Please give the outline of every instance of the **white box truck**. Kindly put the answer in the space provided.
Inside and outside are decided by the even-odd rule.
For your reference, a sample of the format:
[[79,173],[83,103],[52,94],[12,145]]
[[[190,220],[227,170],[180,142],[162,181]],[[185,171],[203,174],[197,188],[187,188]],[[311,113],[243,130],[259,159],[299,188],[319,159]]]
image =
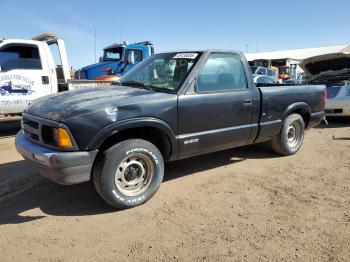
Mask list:
[[[46,33],[35,37],[30,40],[20,39],[12,39],[0,40],[0,115],[18,115],[35,99],[62,91],[71,90],[79,88],[92,87],[100,85],[107,85],[111,83],[107,81],[75,80],[71,79],[67,55],[64,40],[51,33]],[[61,65],[56,65],[53,55],[50,48],[51,44],[57,46]]]

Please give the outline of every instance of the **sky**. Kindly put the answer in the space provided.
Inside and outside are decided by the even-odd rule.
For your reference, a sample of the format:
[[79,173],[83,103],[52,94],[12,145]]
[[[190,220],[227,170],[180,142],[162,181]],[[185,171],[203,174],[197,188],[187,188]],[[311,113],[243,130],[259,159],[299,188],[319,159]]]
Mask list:
[[[220,0],[210,1],[184,0],[142,1],[138,0],[120,1],[113,0],[95,1],[84,1],[50,0],[42,1],[0,0],[0,37],[27,39],[44,32],[54,32],[65,40],[70,65],[76,69],[94,63],[102,53],[103,48],[115,42],[126,40],[130,43],[147,40],[154,42],[156,52],[179,49],[218,48],[240,50],[244,52],[268,51],[350,43],[350,21],[349,16],[350,0],[291,0],[287,1],[275,0],[245,0]],[[95,50],[95,31],[96,33],[96,53]]]

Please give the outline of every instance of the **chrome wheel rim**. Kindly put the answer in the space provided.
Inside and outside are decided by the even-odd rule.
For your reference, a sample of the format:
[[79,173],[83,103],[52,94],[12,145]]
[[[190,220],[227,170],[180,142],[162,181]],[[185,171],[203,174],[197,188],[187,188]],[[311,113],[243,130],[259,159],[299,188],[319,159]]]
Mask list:
[[152,161],[150,157],[144,154],[139,153],[135,153],[124,158],[118,166],[116,171],[115,178],[115,184],[120,193],[130,197],[138,195],[144,192],[148,187],[152,179],[154,171],[154,166]]
[[294,122],[288,126],[287,133],[287,143],[290,148],[294,148],[297,147],[302,139],[302,133],[300,124],[298,122]]

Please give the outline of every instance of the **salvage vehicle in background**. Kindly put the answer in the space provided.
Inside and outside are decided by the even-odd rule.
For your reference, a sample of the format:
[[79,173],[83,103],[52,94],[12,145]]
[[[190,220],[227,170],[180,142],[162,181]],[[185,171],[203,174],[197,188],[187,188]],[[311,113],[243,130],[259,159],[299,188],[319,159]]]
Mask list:
[[[105,85],[112,82],[98,81],[72,80],[64,41],[54,34],[47,33],[35,37],[31,40],[19,39],[12,39],[0,40],[0,115],[12,115],[21,114],[24,109],[35,99],[62,91],[83,88],[87,85],[90,87],[101,85]],[[60,65],[56,65],[54,58],[49,46],[57,46],[59,55]]]
[[271,77],[264,75],[253,75],[253,79],[254,83],[258,86],[261,85],[272,84],[276,83]]
[[260,66],[252,66],[250,67],[253,75],[262,75],[267,76],[273,80],[273,82],[277,83],[278,81],[278,70],[273,69],[271,68]]
[[75,184],[92,180],[99,195],[109,204],[118,208],[127,208],[142,204],[153,196],[162,182],[164,173],[164,161],[170,161],[240,146],[268,141],[274,151],[282,155],[293,155],[299,150],[303,142],[305,129],[317,126],[324,117],[325,93],[325,85],[274,86],[256,87],[248,64],[242,52],[215,50],[200,51],[194,50],[162,53],[151,56],[121,78],[119,85],[105,88],[90,88],[66,92],[39,99],[23,112],[22,129],[16,136],[16,148],[26,160],[43,175],[60,184]]
[[116,81],[124,74],[131,69],[136,65],[154,53],[154,49],[153,45],[150,41],[146,41],[137,43],[130,44],[125,41],[122,44],[115,43],[108,47],[104,48],[103,56],[100,59],[99,63],[93,64],[82,68],[76,71],[75,75],[75,79],[100,80],[105,80]]
[[300,63],[300,67],[303,68],[308,79],[307,82],[314,84],[323,84],[327,86],[327,100],[325,108],[325,111],[328,116],[350,116],[350,49],[346,50],[343,49],[342,52],[323,55],[307,58]]

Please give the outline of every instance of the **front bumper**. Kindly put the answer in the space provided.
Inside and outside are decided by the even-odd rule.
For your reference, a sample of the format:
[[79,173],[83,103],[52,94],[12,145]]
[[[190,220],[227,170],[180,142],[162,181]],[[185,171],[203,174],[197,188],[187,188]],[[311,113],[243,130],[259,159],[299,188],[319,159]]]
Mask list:
[[22,130],[17,133],[15,141],[17,151],[42,175],[59,184],[68,185],[76,184],[89,181],[93,163],[99,150],[91,151],[63,152],[52,150],[29,141],[25,136]]

